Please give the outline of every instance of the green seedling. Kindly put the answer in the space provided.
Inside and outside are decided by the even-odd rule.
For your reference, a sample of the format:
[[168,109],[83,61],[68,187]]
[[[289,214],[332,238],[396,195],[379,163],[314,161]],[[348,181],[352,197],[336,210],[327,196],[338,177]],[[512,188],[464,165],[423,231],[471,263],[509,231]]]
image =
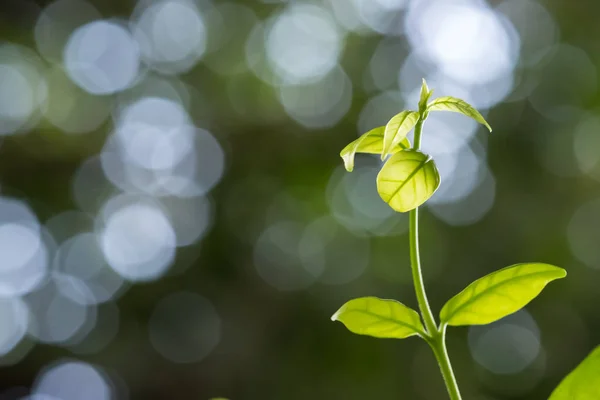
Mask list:
[[[397,212],[409,212],[409,228],[410,256],[413,281],[420,313],[395,300],[389,300],[372,297],[357,298],[347,302],[332,316],[332,320],[341,322],[353,333],[375,337],[401,339],[416,335],[427,342],[432,350],[439,365],[449,395],[452,400],[460,400],[461,396],[445,343],[447,326],[457,326],[489,324],[513,313],[524,307],[537,296],[550,281],[566,277],[565,269],[543,263],[527,263],[517,264],[498,270],[475,281],[447,302],[442,309],[437,323],[429,305],[422,277],[419,248],[419,207],[431,197],[440,185],[440,177],[435,162],[432,157],[420,151],[424,123],[431,112],[444,111],[457,112],[473,119],[483,125],[491,132],[491,127],[476,109],[464,101],[453,97],[442,97],[430,100],[432,93],[424,79],[417,111],[403,111],[391,118],[387,124],[366,133],[346,146],[340,154],[348,171],[353,171],[355,153],[381,154],[382,160],[386,160],[377,177],[377,190],[382,199]],[[598,348],[573,372],[565,379],[552,395],[551,400],[585,400],[600,399],[600,352]],[[414,145],[410,144],[407,135],[414,128]]]

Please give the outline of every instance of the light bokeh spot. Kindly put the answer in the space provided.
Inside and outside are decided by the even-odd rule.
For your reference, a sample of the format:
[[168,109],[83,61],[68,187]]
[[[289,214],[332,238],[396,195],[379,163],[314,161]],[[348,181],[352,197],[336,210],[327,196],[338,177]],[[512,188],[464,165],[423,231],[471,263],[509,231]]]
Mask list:
[[0,356],[4,356],[14,349],[24,337],[27,332],[30,317],[29,310],[25,302],[21,298],[16,297],[12,298],[0,298]]
[[134,37],[138,44],[144,61],[151,67],[165,73],[173,74],[185,72],[195,65],[206,51],[206,28],[203,16],[193,1],[179,0],[161,0],[147,6],[143,2],[139,2],[138,17],[134,17],[133,26]]
[[324,76],[336,66],[342,49],[343,37],[336,24],[327,10],[316,5],[302,4],[292,4],[279,14],[274,17],[272,25],[267,34],[265,45],[268,58],[275,73],[284,83],[296,84],[301,83],[308,83]]
[[110,266],[125,279],[133,281],[148,281],[157,279],[166,273],[174,260],[176,241],[175,233],[168,218],[160,208],[144,203],[132,203],[121,206],[115,205],[112,210],[110,201],[105,209],[107,214],[105,224],[100,234],[101,247],[105,257]]
[[111,94],[127,88],[133,84],[138,75],[139,69],[139,48],[127,30],[120,25],[110,21],[94,21],[75,30],[66,45],[64,52],[64,60],[68,74],[77,85],[90,93],[99,95],[106,94]]
[[80,400],[84,398],[90,400],[111,400],[113,395],[113,390],[106,374],[98,367],[84,362],[64,359],[55,364],[48,367],[40,373],[34,385],[34,392],[36,396],[48,396],[63,400]]
[[412,3],[406,16],[406,32],[409,40],[420,56],[436,65],[447,76],[465,84],[486,84],[503,75],[511,73],[517,62],[520,45],[519,36],[515,34],[514,29],[509,21],[502,21],[497,13],[482,2],[473,0],[461,0],[452,2],[437,1]]
[[472,356],[480,365],[494,374],[507,375],[520,373],[534,362],[542,350],[539,329],[536,322],[527,311],[522,310],[490,325],[482,326],[474,326],[469,328],[469,346]]

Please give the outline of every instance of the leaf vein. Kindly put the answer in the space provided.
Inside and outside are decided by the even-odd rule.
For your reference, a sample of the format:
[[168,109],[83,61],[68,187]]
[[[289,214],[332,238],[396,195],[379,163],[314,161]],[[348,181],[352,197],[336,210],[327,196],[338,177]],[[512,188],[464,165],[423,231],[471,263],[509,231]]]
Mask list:
[[[457,305],[453,310],[452,308],[446,320],[449,321],[458,313],[470,305],[475,301],[481,297],[487,294],[487,292],[493,289],[498,287],[512,282],[518,280],[529,278],[536,275],[542,275],[547,274],[552,271],[538,271],[518,276],[514,276],[490,286],[478,293],[473,295],[461,304]],[[476,282],[471,286],[473,286],[480,282]]]

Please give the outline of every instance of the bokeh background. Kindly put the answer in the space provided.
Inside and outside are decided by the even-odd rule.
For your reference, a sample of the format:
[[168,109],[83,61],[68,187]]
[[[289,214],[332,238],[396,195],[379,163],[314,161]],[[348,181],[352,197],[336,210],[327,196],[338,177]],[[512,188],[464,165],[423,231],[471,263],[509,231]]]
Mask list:
[[345,173],[338,151],[362,132],[383,124],[398,111],[415,106],[423,76],[438,95],[455,95],[477,106],[495,129],[491,135],[467,118],[449,112],[432,115],[425,124],[423,149],[437,160],[443,183],[422,214],[422,255],[429,298],[435,310],[474,279],[515,262],[542,261],[567,268],[569,278],[552,284],[528,308],[489,326],[449,330],[449,349],[465,400],[547,399],[554,386],[600,341],[600,245],[600,117],[598,87],[600,2],[589,0],[316,0],[312,1],[108,0],[1,0],[0,19],[0,399],[59,400],[158,399],[304,400],[309,399],[445,399],[447,394],[427,344],[415,338],[397,341],[354,336],[328,318],[349,298],[369,295],[394,298],[416,308],[410,273],[406,215],[393,213],[377,196],[374,180],[381,162],[375,156],[359,155],[354,173]]

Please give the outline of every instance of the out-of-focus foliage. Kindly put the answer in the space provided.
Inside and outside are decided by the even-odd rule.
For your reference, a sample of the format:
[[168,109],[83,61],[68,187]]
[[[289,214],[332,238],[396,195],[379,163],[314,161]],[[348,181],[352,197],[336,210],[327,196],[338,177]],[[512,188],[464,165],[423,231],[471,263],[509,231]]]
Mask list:
[[600,217],[600,118],[598,110],[598,3],[593,1],[529,0],[328,0],[294,1],[131,0],[123,1],[69,0],[48,1],[8,0],[0,2],[0,363],[3,367],[0,398],[122,399],[177,398],[286,399],[444,398],[444,385],[425,343],[377,340],[348,334],[327,320],[339,305],[356,296],[400,298],[413,309],[405,215],[394,213],[377,195],[375,179],[381,165],[378,155],[357,155],[352,175],[339,163],[339,148],[419,101],[421,77],[435,88],[435,96],[455,95],[476,107],[495,129],[491,136],[476,122],[455,113],[430,113],[421,150],[435,158],[442,182],[423,210],[421,222],[424,277],[435,311],[468,282],[514,260],[538,260],[566,267],[570,279],[547,288],[543,299],[493,324],[449,332],[448,344],[465,399],[547,399],[552,390],[600,341],[600,322],[596,308],[600,275],[600,248],[596,241]]
[[564,400],[568,399],[581,400],[591,400],[600,397],[600,388],[598,375],[598,371],[600,367],[600,349],[598,346],[591,354],[584,359],[580,365],[565,378],[552,394],[549,400]]

